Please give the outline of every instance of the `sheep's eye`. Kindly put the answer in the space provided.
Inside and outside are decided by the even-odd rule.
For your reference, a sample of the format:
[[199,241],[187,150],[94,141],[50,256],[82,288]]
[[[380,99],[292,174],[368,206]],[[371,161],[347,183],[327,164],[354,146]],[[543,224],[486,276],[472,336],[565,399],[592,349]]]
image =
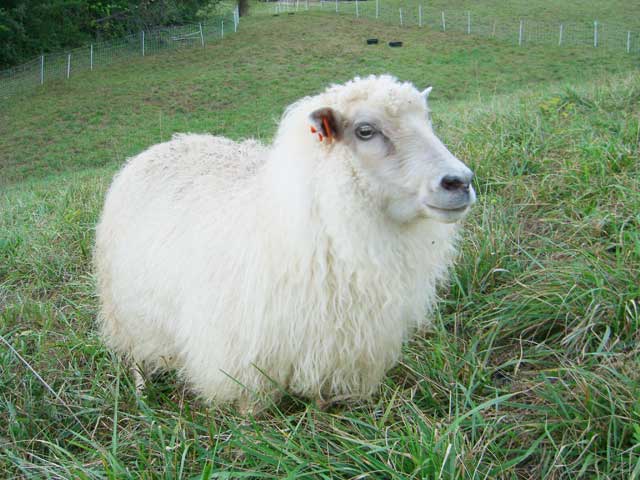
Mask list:
[[356,127],[355,132],[357,137],[362,140],[368,140],[372,138],[376,133],[376,131],[374,127],[368,124],[364,124]]

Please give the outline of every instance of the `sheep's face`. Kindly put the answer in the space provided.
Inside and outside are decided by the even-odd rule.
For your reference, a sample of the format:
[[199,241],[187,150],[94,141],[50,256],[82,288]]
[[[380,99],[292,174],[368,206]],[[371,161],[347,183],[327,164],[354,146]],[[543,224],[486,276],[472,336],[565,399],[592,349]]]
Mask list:
[[429,218],[446,223],[453,223],[463,218],[475,200],[475,192],[470,183],[474,174],[445,147],[432,130],[426,101],[430,88],[421,94],[415,91],[416,95],[393,114],[381,107],[372,107],[370,102],[356,103],[350,111],[340,112],[327,108],[317,110],[311,115],[322,133],[333,137],[351,151],[355,168],[365,175],[381,200],[380,205],[395,222],[406,223],[421,218]]

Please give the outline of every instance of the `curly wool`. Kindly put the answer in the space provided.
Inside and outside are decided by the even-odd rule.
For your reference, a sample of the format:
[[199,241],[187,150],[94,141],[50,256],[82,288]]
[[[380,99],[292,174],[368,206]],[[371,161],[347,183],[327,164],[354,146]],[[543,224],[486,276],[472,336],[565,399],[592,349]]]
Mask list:
[[428,312],[436,300],[436,285],[445,278],[454,256],[457,226],[426,219],[406,224],[391,223],[380,207],[379,189],[358,167],[345,147],[322,144],[309,134],[308,114],[319,106],[331,106],[346,113],[362,102],[379,107],[394,121],[402,121],[403,112],[422,100],[414,87],[385,76],[354,80],[297,102],[286,110],[271,148],[250,139],[241,143],[208,135],[175,135],[171,141],[157,145],[129,160],[111,184],[97,231],[95,253],[102,333],[108,344],[134,361],[160,368],[176,368],[203,397],[216,402],[235,401],[250,393],[270,393],[281,387],[292,393],[314,398],[367,397],[375,393],[386,371],[398,361],[403,343],[414,330],[429,323]]

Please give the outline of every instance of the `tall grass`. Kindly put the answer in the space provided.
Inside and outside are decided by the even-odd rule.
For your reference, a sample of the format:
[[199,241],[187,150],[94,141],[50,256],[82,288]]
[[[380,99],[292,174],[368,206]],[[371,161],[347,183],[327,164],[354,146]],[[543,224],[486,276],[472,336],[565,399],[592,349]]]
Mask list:
[[[57,94],[11,105],[3,114],[21,129],[2,140],[5,158],[21,158],[19,167],[3,162],[8,176],[0,193],[0,472],[7,478],[535,478],[638,478],[640,472],[640,389],[639,376],[640,228],[639,148],[640,132],[640,76],[624,73],[581,82],[572,77],[555,78],[561,83],[517,83],[500,95],[491,95],[499,81],[487,70],[475,77],[473,60],[439,68],[438,79],[449,79],[454,97],[433,97],[435,126],[452,150],[475,169],[479,202],[468,219],[460,256],[449,288],[442,291],[432,330],[420,332],[406,347],[401,364],[390,372],[378,396],[370,402],[335,406],[324,412],[302,398],[287,398],[258,417],[243,417],[232,408],[203,405],[173,374],[154,379],[143,397],[137,397],[127,369],[102,345],[94,330],[96,307],[90,264],[93,230],[109,179],[128,153],[168,136],[174,128],[216,130],[220,124],[206,124],[209,114],[224,125],[221,130],[239,138],[257,127],[269,131],[285,100],[317,86],[334,74],[356,73],[351,62],[333,61],[335,72],[320,59],[306,58],[312,85],[301,86],[295,72],[278,87],[277,78],[291,61],[277,53],[234,63],[234,74],[249,91],[231,86],[227,93],[208,87],[193,94],[202,101],[191,104],[161,83],[160,65],[150,60],[149,75],[158,75],[159,97],[184,113],[169,117],[170,126],[141,121],[126,143],[118,143],[114,122],[135,110],[135,102],[107,105],[79,84],[61,85]],[[257,105],[270,119],[249,119],[243,96],[251,94],[251,69],[260,67],[275,100]],[[52,171],[36,157],[29,133],[48,139],[51,150],[78,150]],[[149,86],[127,69],[104,87],[135,99]],[[408,79],[418,75],[406,61],[418,61],[427,51],[423,45],[379,64]],[[95,106],[108,112],[99,122],[114,138],[104,139],[89,119],[85,131],[75,116],[62,128],[68,114],[91,111]],[[356,52],[364,30],[349,24],[337,34],[341,43]],[[202,103],[226,100],[241,110],[219,114],[200,110]],[[180,64],[181,74],[207,81],[207,70]],[[37,106],[61,113],[56,122],[39,117]],[[256,22],[255,38],[271,38]],[[478,81],[470,99],[468,78]],[[541,55],[537,67],[552,71]],[[469,76],[455,79],[459,67]]]

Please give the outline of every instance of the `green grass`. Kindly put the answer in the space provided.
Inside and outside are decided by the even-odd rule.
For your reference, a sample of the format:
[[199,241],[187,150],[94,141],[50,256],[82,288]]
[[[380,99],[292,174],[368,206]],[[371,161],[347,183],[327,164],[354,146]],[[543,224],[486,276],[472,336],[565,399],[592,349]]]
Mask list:
[[[493,17],[506,20],[511,19],[517,21],[522,18],[554,23],[567,22],[579,22],[592,23],[595,19],[604,24],[612,23],[622,25],[632,29],[640,28],[640,4],[626,0],[610,0],[606,2],[595,2],[591,0],[510,0],[506,2],[502,0],[433,0],[422,2],[418,0],[380,0],[381,9],[388,5],[398,8],[402,7],[408,10],[414,9],[417,5],[422,4],[425,11],[439,15],[441,11],[469,11],[474,15],[485,17]],[[374,0],[366,0],[367,3],[374,3]]]
[[[433,108],[439,109],[444,100],[478,99],[551,82],[568,82],[633,69],[638,58],[621,53],[570,48],[526,47],[461,34],[423,31],[313,12],[307,15],[243,19],[242,33],[203,49],[186,50],[178,54],[160,54],[146,59],[132,58],[129,63],[78,75],[70,80],[47,84],[32,95],[10,99],[0,110],[0,184],[119,161],[149,145],[167,139],[176,131],[212,132],[237,138],[251,136],[270,138],[285,105],[300,97],[320,90],[330,82],[347,80],[358,74],[391,72],[418,85],[434,85]],[[406,43],[402,49],[391,49],[382,45],[367,48],[364,41],[369,36],[377,36],[383,40],[400,39]],[[330,25],[331,35],[325,35]]]
[[[0,341],[0,475],[9,478],[309,478],[639,478],[640,470],[639,304],[640,300],[640,78],[631,57],[574,49],[526,48],[461,35],[432,33],[313,13],[309,16],[250,18],[243,22],[242,32],[206,49],[160,55],[52,85],[32,95],[3,103],[0,110],[0,335],[11,347]],[[369,403],[337,406],[323,413],[303,399],[289,398],[257,418],[244,418],[231,408],[207,407],[170,374],[151,383],[146,395],[137,399],[127,369],[102,345],[93,327],[97,309],[90,264],[94,227],[109,180],[126,157],[181,130],[270,138],[286,103],[353,75],[385,71],[435,89],[432,98],[436,128],[454,152],[474,167],[479,201],[469,218],[458,264],[436,313],[434,328],[417,336],[406,348],[402,363],[389,374],[378,396]],[[370,34],[404,39],[403,49],[366,48],[362,41]]]

